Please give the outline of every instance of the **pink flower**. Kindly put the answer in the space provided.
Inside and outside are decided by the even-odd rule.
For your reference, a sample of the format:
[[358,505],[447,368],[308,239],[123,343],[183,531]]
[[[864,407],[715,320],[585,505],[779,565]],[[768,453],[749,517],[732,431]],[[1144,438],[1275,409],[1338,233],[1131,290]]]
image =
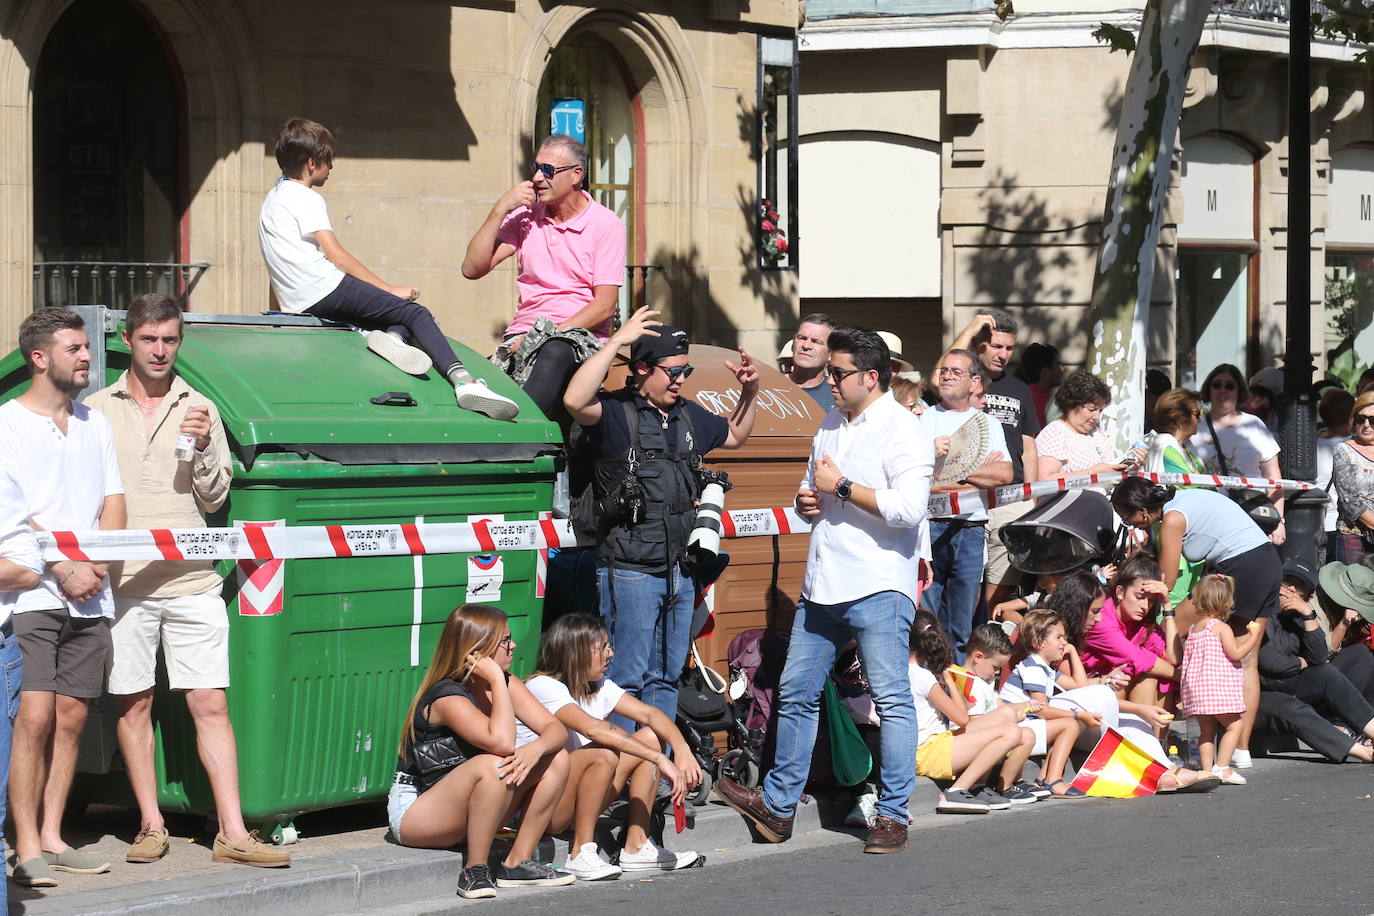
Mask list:
[[776,221],[780,217],[777,211],[773,209],[768,209],[766,215],[768,219]]
[[773,223],[766,219],[761,222],[761,229],[765,232],[770,232],[774,231],[775,227]]
[[779,251],[784,252],[788,250],[788,241],[780,235],[774,240],[774,245]]

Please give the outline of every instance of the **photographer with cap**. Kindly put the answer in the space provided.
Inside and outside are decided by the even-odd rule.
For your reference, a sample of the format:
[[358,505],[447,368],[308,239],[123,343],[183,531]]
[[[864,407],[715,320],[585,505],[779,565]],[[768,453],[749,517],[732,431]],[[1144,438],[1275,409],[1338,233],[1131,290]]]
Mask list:
[[[586,430],[596,457],[592,483],[597,504],[596,546],[599,604],[611,635],[612,660],[606,675],[629,693],[673,719],[677,710],[677,682],[689,649],[695,589],[686,561],[687,540],[695,520],[696,502],[706,481],[700,460],[715,448],[740,448],[754,427],[759,374],[750,356],[741,348],[739,363],[725,362],[740,384],[739,402],[727,421],[679,394],[693,368],[688,361],[689,342],[686,332],[655,320],[659,312],[642,307],[571,378],[564,396],[564,406]],[[630,377],[622,390],[607,393],[599,389],[621,348],[630,345]]]

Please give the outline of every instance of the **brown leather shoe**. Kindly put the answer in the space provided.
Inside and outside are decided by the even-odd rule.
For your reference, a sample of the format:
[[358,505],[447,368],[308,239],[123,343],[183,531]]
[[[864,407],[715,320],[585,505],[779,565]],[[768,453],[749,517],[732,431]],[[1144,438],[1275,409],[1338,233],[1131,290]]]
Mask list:
[[727,777],[722,777],[714,784],[714,790],[721,800],[742,814],[754,824],[766,840],[773,843],[783,842],[792,836],[794,819],[778,817],[768,810],[762,800],[761,790],[757,788],[745,788]]
[[879,815],[873,828],[867,838],[864,849],[865,853],[883,854],[899,852],[906,848],[908,841],[908,826],[900,823],[887,816]]

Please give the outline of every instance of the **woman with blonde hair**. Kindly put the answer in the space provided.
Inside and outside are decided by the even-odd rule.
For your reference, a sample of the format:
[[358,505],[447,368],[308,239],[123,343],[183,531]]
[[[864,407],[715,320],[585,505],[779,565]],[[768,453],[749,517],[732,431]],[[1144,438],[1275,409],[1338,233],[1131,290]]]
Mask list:
[[[404,846],[444,849],[464,842],[466,849],[457,895],[467,898],[494,897],[496,887],[567,885],[576,878],[533,860],[534,851],[549,822],[568,775],[568,755],[562,750],[568,733],[509,671],[515,647],[506,613],[492,606],[467,604],[453,611],[445,622],[433,660],[408,711],[400,739],[396,780],[388,796],[389,823],[394,837]],[[519,811],[521,823],[508,856],[492,870],[487,861],[496,830]],[[516,742],[517,718],[535,737],[518,748]]]
[[1352,418],[1352,436],[1336,449],[1333,458],[1332,480],[1338,503],[1337,537],[1335,541],[1335,560],[1347,564],[1354,563],[1367,554],[1374,553],[1374,389],[1361,394],[1356,398]]
[[[575,877],[590,881],[616,878],[622,871],[675,870],[695,865],[700,858],[694,851],[676,852],[658,847],[649,837],[648,830],[660,772],[671,785],[673,802],[680,803],[686,790],[700,784],[701,770],[677,727],[661,711],[633,697],[605,675],[613,652],[604,621],[598,616],[573,613],[558,618],[542,637],[536,673],[526,682],[530,692],[568,731],[569,770],[550,827],[556,833],[572,827],[574,833],[566,868]],[[619,866],[610,865],[599,857],[594,835],[597,819],[628,782],[628,805]],[[613,713],[643,726],[632,735],[606,720]],[[521,728],[517,744],[534,736]],[[673,760],[662,752],[665,746],[672,748]]]

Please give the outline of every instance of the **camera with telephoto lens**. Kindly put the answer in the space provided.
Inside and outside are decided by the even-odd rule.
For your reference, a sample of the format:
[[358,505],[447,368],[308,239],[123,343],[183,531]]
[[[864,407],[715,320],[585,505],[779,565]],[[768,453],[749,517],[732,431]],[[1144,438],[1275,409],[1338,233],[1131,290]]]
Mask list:
[[704,492],[709,485],[716,484],[720,486],[724,492],[729,492],[733,487],[733,483],[729,480],[728,475],[725,471],[712,471],[702,466],[698,463],[692,468],[697,481],[698,492]]

